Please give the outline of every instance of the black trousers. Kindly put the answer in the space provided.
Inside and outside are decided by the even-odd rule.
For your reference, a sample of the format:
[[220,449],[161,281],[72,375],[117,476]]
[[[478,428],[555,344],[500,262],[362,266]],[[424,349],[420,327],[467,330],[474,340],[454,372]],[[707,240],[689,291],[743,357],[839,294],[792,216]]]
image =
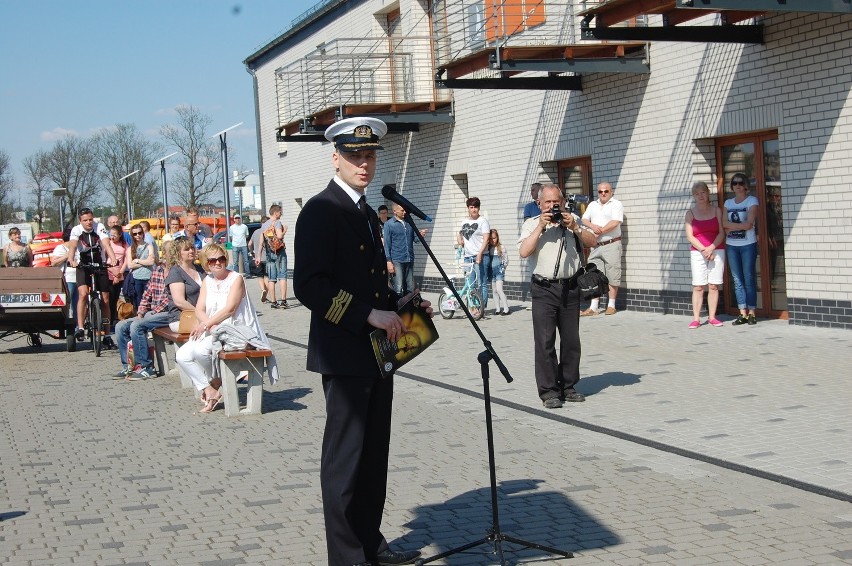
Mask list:
[[[573,392],[580,376],[579,370],[581,354],[581,346],[579,334],[579,292],[575,282],[552,282],[544,286],[532,281],[531,286],[532,313],[534,341],[534,358],[535,374],[539,397],[543,400],[554,398],[564,399],[566,393]],[[559,355],[558,360],[555,346],[557,329],[559,334]]]
[[326,400],[327,416],[322,449],[321,472],[321,486],[329,562],[331,566],[351,565],[374,559],[376,554],[387,549],[387,543],[380,529],[386,494],[393,391],[393,379],[332,375],[323,375],[323,387]]

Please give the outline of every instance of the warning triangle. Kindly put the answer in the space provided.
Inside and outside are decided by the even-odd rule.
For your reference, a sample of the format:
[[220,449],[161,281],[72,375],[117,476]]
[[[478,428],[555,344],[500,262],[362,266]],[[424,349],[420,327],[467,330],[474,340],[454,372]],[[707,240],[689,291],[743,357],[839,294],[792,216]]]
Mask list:
[[51,306],[65,306],[65,303],[62,296],[61,295],[57,295],[53,302],[52,301]]

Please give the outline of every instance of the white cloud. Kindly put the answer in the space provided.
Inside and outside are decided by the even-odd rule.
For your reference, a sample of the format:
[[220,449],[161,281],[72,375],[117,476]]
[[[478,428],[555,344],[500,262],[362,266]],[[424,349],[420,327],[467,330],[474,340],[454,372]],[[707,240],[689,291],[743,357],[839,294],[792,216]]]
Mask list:
[[75,137],[79,135],[77,131],[63,128],[57,127],[52,130],[42,132],[39,137],[42,141],[46,141],[51,142],[59,140],[69,136]]

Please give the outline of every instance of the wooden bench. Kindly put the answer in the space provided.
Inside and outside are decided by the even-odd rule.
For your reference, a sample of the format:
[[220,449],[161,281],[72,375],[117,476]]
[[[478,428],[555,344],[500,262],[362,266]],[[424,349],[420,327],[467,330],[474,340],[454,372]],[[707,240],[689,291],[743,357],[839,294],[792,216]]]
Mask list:
[[[152,334],[154,341],[156,364],[160,375],[165,375],[172,369],[176,369],[179,375],[182,387],[185,388],[193,388],[192,382],[177,365],[171,361],[175,360],[177,348],[189,340],[189,334],[173,332],[168,326],[164,326],[153,329]],[[172,352],[167,352],[167,344],[171,345]]]
[[[271,350],[260,349],[256,350],[234,351],[222,351],[218,354],[220,374],[222,381],[222,393],[224,397],[224,409],[227,417],[236,416],[243,414],[261,414],[263,373],[266,368],[266,358],[272,356]],[[247,372],[247,400],[245,409],[240,410],[237,388],[237,380],[243,372]]]

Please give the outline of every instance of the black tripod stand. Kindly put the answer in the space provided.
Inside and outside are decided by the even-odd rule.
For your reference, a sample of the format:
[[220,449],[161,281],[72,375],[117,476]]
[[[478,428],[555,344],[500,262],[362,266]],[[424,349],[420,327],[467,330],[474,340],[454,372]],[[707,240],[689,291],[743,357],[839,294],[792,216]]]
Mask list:
[[445,282],[483,343],[485,350],[478,355],[477,359],[481,368],[485,409],[492,515],[492,525],[483,538],[433,556],[415,561],[416,566],[423,565],[486,543],[491,543],[501,566],[506,565],[502,546],[504,541],[528,548],[532,548],[567,558],[572,558],[573,554],[569,552],[531,542],[503,533],[500,527],[492,420],[491,407],[489,363],[493,360],[508,383],[514,381],[509,372],[479,327],[450,279],[415,225],[411,214],[407,212],[405,219],[415,233]]

